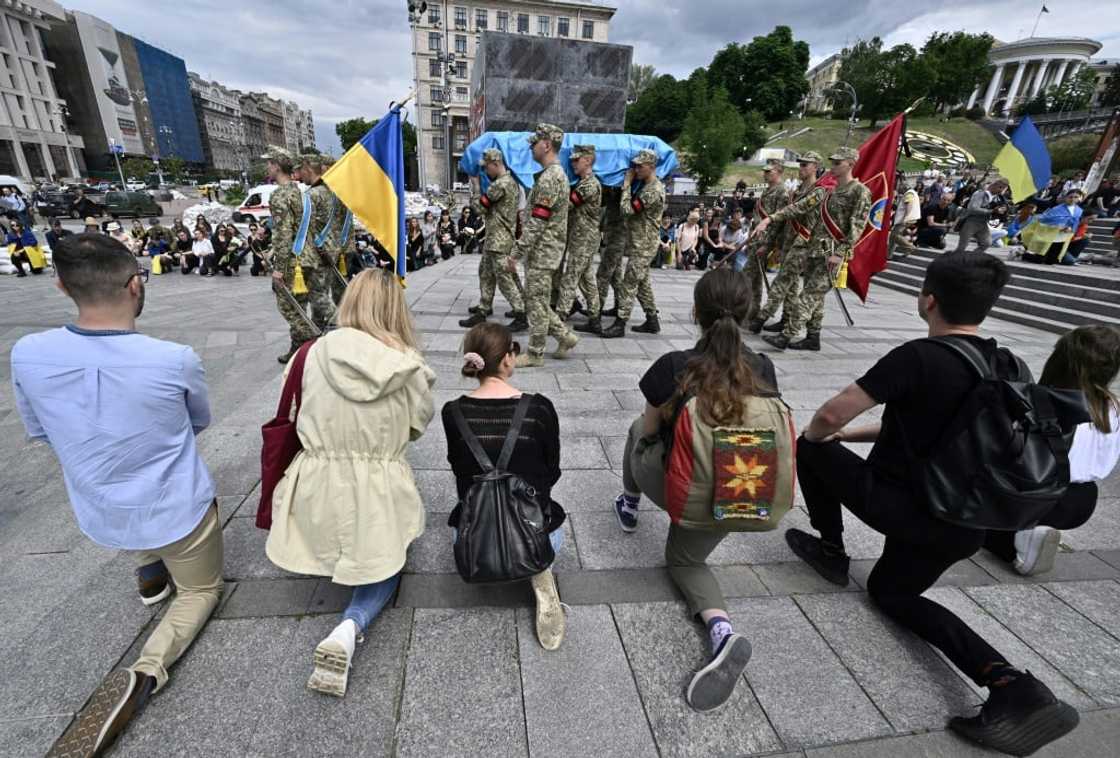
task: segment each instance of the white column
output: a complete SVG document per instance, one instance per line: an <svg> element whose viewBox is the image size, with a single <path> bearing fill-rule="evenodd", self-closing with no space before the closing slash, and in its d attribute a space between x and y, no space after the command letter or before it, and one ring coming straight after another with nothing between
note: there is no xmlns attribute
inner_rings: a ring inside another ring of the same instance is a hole
<svg viewBox="0 0 1120 758"><path fill-rule="evenodd" d="M966 109L970 109L974 107L976 101L979 96L980 90L980 85L978 84L974 89L971 94L967 102Z"/></svg>
<svg viewBox="0 0 1120 758"><path fill-rule="evenodd" d="M1040 63L1033 82L1030 93L1030 97L1032 98L1036 97L1041 88L1051 61L1049 58Z"/></svg>
<svg viewBox="0 0 1120 758"><path fill-rule="evenodd" d="M1026 61L1020 61L1015 72L1003 109L1005 115L1011 112L1022 78L1024 72L1028 62Z"/></svg>
<svg viewBox="0 0 1120 758"><path fill-rule="evenodd" d="M992 104L998 93L1002 81L1004 70L1004 64L1000 63L997 67L989 84L985 97L983 106L985 114L990 114Z"/></svg>
<svg viewBox="0 0 1120 758"><path fill-rule="evenodd" d="M1071 61L1068 59L1063 59L1060 64L1054 77L1051 83L1051 86L1060 86L1068 65Z"/></svg>
<svg viewBox="0 0 1120 758"><path fill-rule="evenodd" d="M1068 78L1072 80L1080 71L1082 66L1084 62L1080 60L1075 60L1071 69L1070 69Z"/></svg>

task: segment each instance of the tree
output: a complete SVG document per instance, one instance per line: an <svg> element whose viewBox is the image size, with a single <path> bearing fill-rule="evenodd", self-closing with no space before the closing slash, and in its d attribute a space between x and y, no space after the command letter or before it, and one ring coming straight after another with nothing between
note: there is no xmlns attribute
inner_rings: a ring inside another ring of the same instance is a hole
<svg viewBox="0 0 1120 758"><path fill-rule="evenodd" d="M697 107L692 108L688 115L680 141L683 152L684 165L697 180L699 192L703 195L721 179L728 163L743 149L744 119L730 102L726 90L720 86L697 94Z"/></svg>
<svg viewBox="0 0 1120 758"><path fill-rule="evenodd" d="M930 68L930 79L928 87L928 96L938 108L949 108L966 101L977 84L990 79L987 57L993 42L992 36L986 33L976 35L958 31L952 33L938 32L931 35L924 44L921 54Z"/></svg>
<svg viewBox="0 0 1120 758"><path fill-rule="evenodd" d="M672 75L664 75L657 78L626 111L625 129L628 133L654 135L668 142L673 142L680 136L692 101L692 95L686 82L678 82Z"/></svg>
<svg viewBox="0 0 1120 758"><path fill-rule="evenodd" d="M347 120L338 122L334 128L339 139L344 152L360 140L376 123L375 121L370 121L360 117L356 117Z"/></svg>
<svg viewBox="0 0 1120 758"><path fill-rule="evenodd" d="M161 168L165 178L178 178L182 176L185 169L185 161L178 157L170 156L165 158L161 159Z"/></svg>
<svg viewBox="0 0 1120 758"><path fill-rule="evenodd" d="M880 118L892 115L908 107L914 100L927 94L931 77L930 64L908 43L883 51L881 38L875 37L870 40L860 40L851 48L843 51L840 79L851 84L858 97L861 115L869 119L873 129ZM835 107L840 105L849 106L847 93L840 89L830 99Z"/></svg>
<svg viewBox="0 0 1120 758"><path fill-rule="evenodd" d="M131 157L121 161L121 168L127 181L133 178L144 181L153 168L152 162L148 158L135 157Z"/></svg>
<svg viewBox="0 0 1120 758"><path fill-rule="evenodd" d="M1100 104L1103 106L1120 106L1120 63L1111 68L1106 81L1105 88L1101 95Z"/></svg>
<svg viewBox="0 0 1120 758"><path fill-rule="evenodd" d="M776 120L786 117L796 106L809 87L805 75L809 59L809 46L803 41L794 41L790 27L778 25L769 35L756 37L747 45L732 43L716 53L708 69L708 78L711 85L725 88L732 104L742 113L756 109L768 120Z"/></svg>
<svg viewBox="0 0 1120 758"><path fill-rule="evenodd" d="M306 145L300 149L300 155L317 155L318 151L316 147L308 145Z"/></svg>
<svg viewBox="0 0 1120 758"><path fill-rule="evenodd" d="M744 131L742 141L741 157L748 159L758 150L764 146L768 138L765 118L758 111L750 111L743 115L744 125Z"/></svg>
<svg viewBox="0 0 1120 758"><path fill-rule="evenodd" d="M1088 108L1095 90L1096 82L1096 74L1087 67L1082 67L1076 75L1066 77L1062 84L1051 90L1050 106L1052 110L1067 111L1074 111L1083 110Z"/></svg>
<svg viewBox="0 0 1120 758"><path fill-rule="evenodd" d="M654 82L657 77L655 69L652 65L641 65L632 63L630 67L628 91L628 103L634 103L647 88Z"/></svg>

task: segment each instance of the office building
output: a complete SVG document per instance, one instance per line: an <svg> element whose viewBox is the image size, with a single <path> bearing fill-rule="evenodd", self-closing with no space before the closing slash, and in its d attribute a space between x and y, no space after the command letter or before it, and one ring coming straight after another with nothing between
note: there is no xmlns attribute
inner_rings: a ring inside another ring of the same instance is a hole
<svg viewBox="0 0 1120 758"><path fill-rule="evenodd" d="M202 139L203 160L207 166L220 171L237 172L247 171L253 155L247 144L244 118L241 105L241 94L216 82L204 80L197 73L189 72L188 79L194 105L194 109Z"/></svg>
<svg viewBox="0 0 1120 758"><path fill-rule="evenodd" d="M592 2L553 0L488 0L473 2L429 0L427 12L412 19L412 44L421 184L446 187L450 160L452 169L466 147L469 134L471 72L481 33L486 30L603 42L608 41L609 24L616 8Z"/></svg>
<svg viewBox="0 0 1120 758"><path fill-rule="evenodd" d="M121 44L122 52L130 47L135 50L144 92L142 99L147 118L141 121L142 130L150 130L151 147L146 153L153 158L177 158L191 164L202 165L205 159L185 63L183 59L135 38L128 37L129 45Z"/></svg>
<svg viewBox="0 0 1120 758"><path fill-rule="evenodd" d="M832 107L829 98L829 91L839 79L842 62L841 54L837 53L828 57L808 70L805 75L809 85L809 90L805 97L804 104L804 111L817 113L831 111Z"/></svg>

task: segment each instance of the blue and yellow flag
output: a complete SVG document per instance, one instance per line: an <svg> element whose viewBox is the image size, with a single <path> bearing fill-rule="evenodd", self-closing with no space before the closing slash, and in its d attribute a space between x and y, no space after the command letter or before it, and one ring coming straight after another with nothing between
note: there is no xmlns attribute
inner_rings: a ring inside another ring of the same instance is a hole
<svg viewBox="0 0 1120 758"><path fill-rule="evenodd" d="M1029 117L1024 116L1008 142L1002 148L992 163L1008 181L1014 202L1022 202L1046 186L1051 176L1051 160L1044 140Z"/></svg>
<svg viewBox="0 0 1120 758"><path fill-rule="evenodd" d="M321 179L379 241L393 259L396 274L403 279L406 271L405 210L404 193L405 187L403 138L399 107L393 109L331 166Z"/></svg>

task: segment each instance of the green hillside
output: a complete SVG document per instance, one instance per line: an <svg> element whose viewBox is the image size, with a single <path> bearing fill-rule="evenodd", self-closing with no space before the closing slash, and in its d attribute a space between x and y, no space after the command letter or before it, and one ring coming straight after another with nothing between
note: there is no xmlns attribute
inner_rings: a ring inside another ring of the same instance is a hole
<svg viewBox="0 0 1120 758"><path fill-rule="evenodd" d="M944 138L972 153L978 165L990 164L1002 144L993 134L974 122L961 118L944 121L933 117L908 119L908 128ZM768 132L773 135L784 127L790 133L809 127L810 131L792 138L783 138L771 143L770 147L785 147L799 153L814 149L827 158L832 149L843 143L848 125L843 119L808 118L801 120L793 119L780 123L768 124ZM741 179L750 184L762 183L760 168L730 163L720 185L729 188ZM853 129L849 144L856 147L884 125L881 121L875 130L869 129L863 121L860 126ZM899 165L904 170L924 169L924 164L904 158Z"/></svg>

